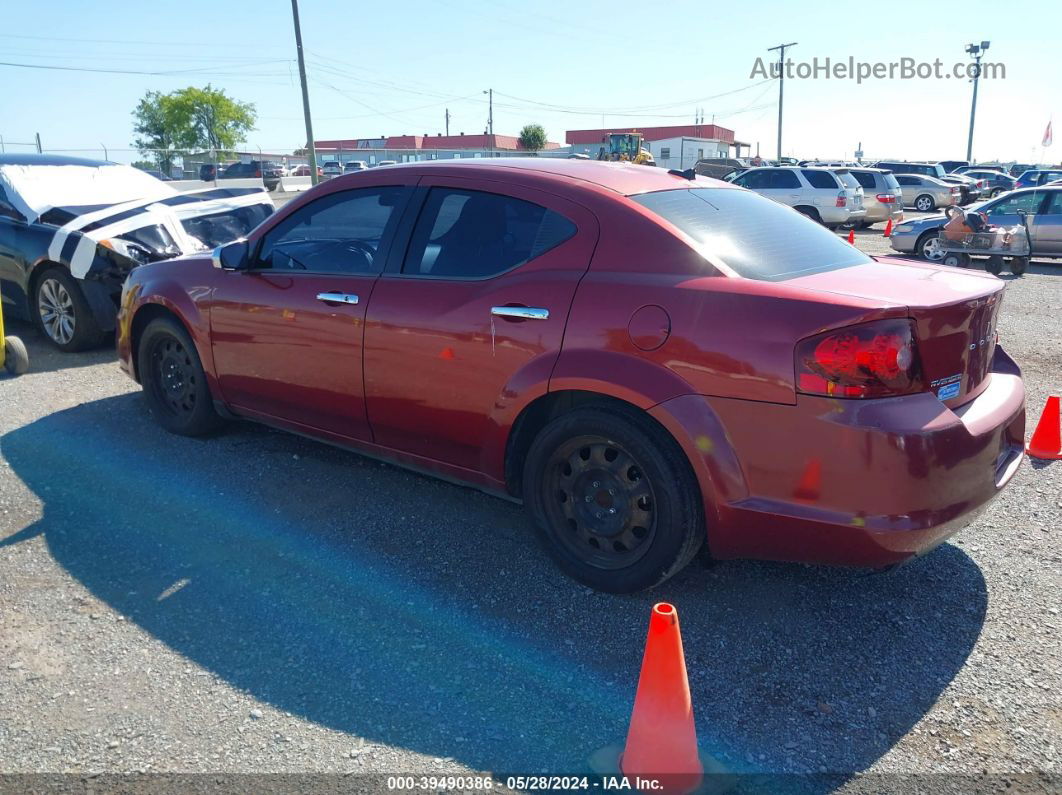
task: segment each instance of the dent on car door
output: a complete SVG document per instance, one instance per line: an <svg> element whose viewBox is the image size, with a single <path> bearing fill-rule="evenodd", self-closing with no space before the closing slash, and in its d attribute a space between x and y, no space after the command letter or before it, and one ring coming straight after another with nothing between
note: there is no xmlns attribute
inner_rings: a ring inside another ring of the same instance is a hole
<svg viewBox="0 0 1062 795"><path fill-rule="evenodd" d="M422 179L423 201L404 260L377 281L368 311L365 340L365 383L368 414L375 442L387 448L480 472L483 449L510 407L527 398L526 390L544 389L560 349L567 314L580 278L586 272L597 238L597 220L587 209L554 195L498 182L452 178Z"/></svg>
<svg viewBox="0 0 1062 795"><path fill-rule="evenodd" d="M399 186L378 186L329 193L287 215L253 243L250 269L218 273L210 310L213 358L219 386L227 404L239 411L264 419L274 419L345 438L369 440L362 377L362 340L366 307L373 284L382 269L411 188Z"/></svg>

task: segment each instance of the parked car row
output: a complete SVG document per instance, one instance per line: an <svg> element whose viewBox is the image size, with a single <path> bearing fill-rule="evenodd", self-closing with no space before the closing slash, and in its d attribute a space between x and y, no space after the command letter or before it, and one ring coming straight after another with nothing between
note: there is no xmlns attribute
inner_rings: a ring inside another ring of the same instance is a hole
<svg viewBox="0 0 1062 795"><path fill-rule="evenodd" d="M284 167L272 161L261 161L254 160L246 162L238 161L222 166L217 166L213 164L204 164L200 166L199 174L200 180L212 182L216 180L231 179L262 179L263 183L267 190L273 191L278 187L281 177L286 175Z"/></svg>

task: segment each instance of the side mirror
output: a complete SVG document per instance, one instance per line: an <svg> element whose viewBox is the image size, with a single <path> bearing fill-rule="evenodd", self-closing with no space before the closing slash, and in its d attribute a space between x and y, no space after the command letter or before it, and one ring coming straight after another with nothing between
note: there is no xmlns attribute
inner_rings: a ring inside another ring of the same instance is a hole
<svg viewBox="0 0 1062 795"><path fill-rule="evenodd" d="M246 270L249 266L249 245L245 239L240 239L216 248L212 254L212 260L215 267L226 270Z"/></svg>

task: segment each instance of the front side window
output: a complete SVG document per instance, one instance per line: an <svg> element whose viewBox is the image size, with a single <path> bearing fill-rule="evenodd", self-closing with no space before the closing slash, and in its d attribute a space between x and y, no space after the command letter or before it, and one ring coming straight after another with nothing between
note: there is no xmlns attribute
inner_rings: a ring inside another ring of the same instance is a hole
<svg viewBox="0 0 1062 795"><path fill-rule="evenodd" d="M573 236L576 231L575 225L562 215L534 203L508 196L486 192L446 188L433 188L429 193L413 233L403 273L441 278L487 278L504 272L530 261Z"/></svg>
<svg viewBox="0 0 1062 795"><path fill-rule="evenodd" d="M779 281L805 275L871 263L870 258L821 225L804 217L790 208L754 193L724 188L700 188L661 191L630 197L635 201L688 235L702 254L722 262L739 275L751 279Z"/></svg>
<svg viewBox="0 0 1062 795"><path fill-rule="evenodd" d="M770 181L770 172L766 170L750 171L736 178L733 183L753 190L762 189L769 187Z"/></svg>
<svg viewBox="0 0 1062 795"><path fill-rule="evenodd" d="M375 274L382 270L386 253L385 249L409 192L406 187L391 186L345 191L328 195L301 208L272 228L264 237L257 256L256 268L284 271L300 271L326 273Z"/></svg>

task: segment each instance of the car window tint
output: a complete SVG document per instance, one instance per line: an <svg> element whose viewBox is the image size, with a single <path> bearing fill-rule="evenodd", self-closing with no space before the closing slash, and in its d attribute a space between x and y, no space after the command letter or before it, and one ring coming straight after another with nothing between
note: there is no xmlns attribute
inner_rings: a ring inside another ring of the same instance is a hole
<svg viewBox="0 0 1062 795"><path fill-rule="evenodd" d="M860 184L851 172L846 173L839 173L834 175L841 183L844 187L855 190L861 187Z"/></svg>
<svg viewBox="0 0 1062 795"><path fill-rule="evenodd" d="M898 188L900 183L898 182L896 177L891 173L884 173L882 176L886 189L891 190Z"/></svg>
<svg viewBox="0 0 1062 795"><path fill-rule="evenodd" d="M860 186L867 190L872 190L875 186L875 178L873 172L850 172Z"/></svg>
<svg viewBox="0 0 1062 795"><path fill-rule="evenodd" d="M1050 191L1050 198L1044 210L1044 214L1049 215L1062 215L1062 190Z"/></svg>
<svg viewBox="0 0 1062 795"><path fill-rule="evenodd" d="M792 171L786 170L778 170L770 173L770 183L768 187L778 189L796 189L801 187L799 179Z"/></svg>
<svg viewBox="0 0 1062 795"><path fill-rule="evenodd" d="M488 278L524 264L573 236L576 231L575 225L565 217L542 206L509 196L485 192L433 187L429 194L415 228L402 272L419 275L447 278Z"/></svg>
<svg viewBox="0 0 1062 795"><path fill-rule="evenodd" d="M776 281L873 262L869 257L826 228L789 208L752 192L717 188L654 191L631 198L687 234L704 255L723 262L741 276L757 280Z"/></svg>
<svg viewBox="0 0 1062 795"><path fill-rule="evenodd" d="M907 175L896 175L895 178L898 185L906 185L910 186L920 184L917 178Z"/></svg>
<svg viewBox="0 0 1062 795"><path fill-rule="evenodd" d="M382 270L386 253L383 249L398 218L398 210L406 200L409 188L393 186L368 188L330 194L299 209L282 221L265 235L258 254L256 267L274 270L374 274Z"/></svg>
<svg viewBox="0 0 1062 795"><path fill-rule="evenodd" d="M834 175L826 171L819 171L811 169L803 169L802 173L812 187L819 189L836 189L838 186Z"/></svg>
<svg viewBox="0 0 1062 795"><path fill-rule="evenodd" d="M1043 193L1038 191L1030 191L1023 193L1008 196L988 209L988 215L1014 215L1020 210L1024 210L1030 214L1034 214L1042 201Z"/></svg>

